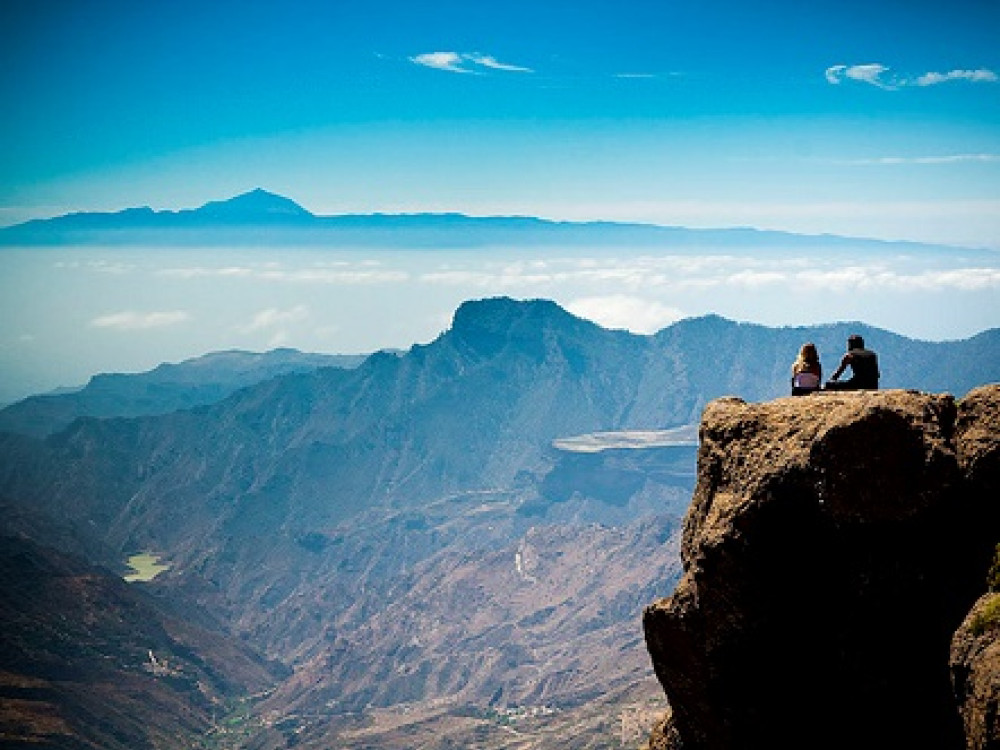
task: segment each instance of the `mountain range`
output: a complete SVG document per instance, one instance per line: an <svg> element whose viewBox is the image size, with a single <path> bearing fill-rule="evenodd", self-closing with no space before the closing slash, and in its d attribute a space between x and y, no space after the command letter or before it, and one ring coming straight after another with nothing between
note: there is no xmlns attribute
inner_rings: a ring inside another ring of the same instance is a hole
<svg viewBox="0 0 1000 750"><path fill-rule="evenodd" d="M196 209L156 211L148 207L130 208L117 212L69 214L49 219L37 219L0 229L0 246L68 245L233 246L293 245L366 248L591 247L670 248L677 251L716 248L889 250L912 253L940 252L950 248L911 242L893 242L828 235L807 235L747 228L699 229L648 224L600 221L580 222L556 221L524 216L499 216L477 217L456 213L371 214L315 215L290 199L259 188L226 200L212 201Z"/></svg>
<svg viewBox="0 0 1000 750"><path fill-rule="evenodd" d="M135 374L106 373L93 376L84 387L35 395L0 410L0 430L42 437L62 429L79 416L106 417L156 415L219 401L239 389L281 375L312 370L322 367L356 367L365 359L365 355L340 355L310 354L284 348L262 353L239 351L216 352L174 364L163 364L148 372Z"/></svg>
<svg viewBox="0 0 1000 750"><path fill-rule="evenodd" d="M416 747L510 747L512 729L536 747L617 747L627 721L662 712L638 622L643 605L671 591L679 573L680 523L693 490L696 447L692 430L709 400L732 394L754 402L787 394L789 365L803 340L813 340L830 366L850 333L862 333L881 358L884 387L963 393L976 385L1000 380L1000 329L954 342L918 342L858 323L775 329L710 316L681 321L649 337L603 329L546 301L499 298L465 302L440 338L402 353L379 352L350 367L326 366L326 359L260 378L188 408L142 411L147 405L120 397L113 417L77 394L52 394L61 423L44 416L52 403L24 401L0 438L1 531L124 575L126 558L143 551L157 555L171 567L150 582L134 584L162 606L252 650L262 665L282 665L265 694L252 681L234 682L229 700L255 695L238 722L259 747ZM104 381L127 394L133 376ZM24 662L6 657L0 671L24 670ZM3 653L17 655L20 641L7 642ZM217 727L200 713L205 736ZM31 429L33 408L46 429Z"/></svg>

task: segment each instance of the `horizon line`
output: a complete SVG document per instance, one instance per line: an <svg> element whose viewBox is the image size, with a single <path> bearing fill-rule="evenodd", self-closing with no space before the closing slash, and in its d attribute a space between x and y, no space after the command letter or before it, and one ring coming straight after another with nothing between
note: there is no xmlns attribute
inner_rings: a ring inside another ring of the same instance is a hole
<svg viewBox="0 0 1000 750"><path fill-rule="evenodd" d="M698 226L637 220L607 219L570 219L527 213L494 213L478 214L455 210L423 211L378 211L323 214L315 213L304 207L295 199L258 186L226 198L209 200L195 207L177 208L153 208L148 205L135 205L113 210L78 210L47 216L40 216L9 224L0 224L0 234L12 229L77 217L93 216L112 217L132 212L146 212L158 216L173 216L193 214L212 206L224 205L256 195L262 195L290 203L302 213L286 215L290 219L403 218L429 217L480 220L508 220L531 221L558 226L581 227L593 226L646 228L695 232L747 232L816 239L832 239L902 245L912 245L975 251L998 252L997 248L913 239L887 239L869 236L840 234L833 232L805 232L745 224Z"/></svg>

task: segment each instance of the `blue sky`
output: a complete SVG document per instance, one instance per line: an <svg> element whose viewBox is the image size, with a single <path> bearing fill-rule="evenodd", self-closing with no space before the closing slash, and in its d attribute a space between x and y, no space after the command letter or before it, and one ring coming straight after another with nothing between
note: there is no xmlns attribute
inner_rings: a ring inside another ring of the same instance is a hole
<svg viewBox="0 0 1000 750"><path fill-rule="evenodd" d="M845 2L820 6L798 2L342 2L7 2L0 5L0 94L8 105L0 126L0 224L75 210L111 210L144 203L160 209L190 207L259 186L290 196L317 213L432 210L638 220L697 226L743 225L1000 246L1000 2Z"/></svg>
<svg viewBox="0 0 1000 750"><path fill-rule="evenodd" d="M0 225L75 211L190 208L259 187L288 196L317 214L433 211L639 221L697 227L743 226L1000 248L1000 1L946 2L645 2L481 2L94 0L2 0L0 9ZM709 253L702 259L621 251L546 253L305 254L276 248L252 252L60 249L0 252L0 402L85 379L100 371L135 371L220 349L288 347L345 354L428 341L444 329L461 300L498 294L547 297L604 325L648 333L686 316L710 313L774 326L860 320L920 339L961 338L1000 324L1000 257L951 252L931 258Z"/></svg>

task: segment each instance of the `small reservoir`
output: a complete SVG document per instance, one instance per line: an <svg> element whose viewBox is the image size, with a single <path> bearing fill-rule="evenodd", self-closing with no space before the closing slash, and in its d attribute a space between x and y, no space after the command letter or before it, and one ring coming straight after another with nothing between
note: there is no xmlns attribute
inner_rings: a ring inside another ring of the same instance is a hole
<svg viewBox="0 0 1000 750"><path fill-rule="evenodd" d="M147 582L153 580L156 576L170 568L170 564L160 562L161 558L159 555L144 552L128 557L127 564L134 572L125 575L124 580L129 583L136 582Z"/></svg>

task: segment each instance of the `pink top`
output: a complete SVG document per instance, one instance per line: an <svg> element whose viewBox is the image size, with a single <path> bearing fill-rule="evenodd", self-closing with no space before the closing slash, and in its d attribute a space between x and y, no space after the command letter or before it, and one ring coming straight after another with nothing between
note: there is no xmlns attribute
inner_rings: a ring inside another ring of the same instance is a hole
<svg viewBox="0 0 1000 750"><path fill-rule="evenodd" d="M820 378L816 373L810 372L799 372L793 376L793 386L799 388L805 388L809 389L818 388L820 384Z"/></svg>

